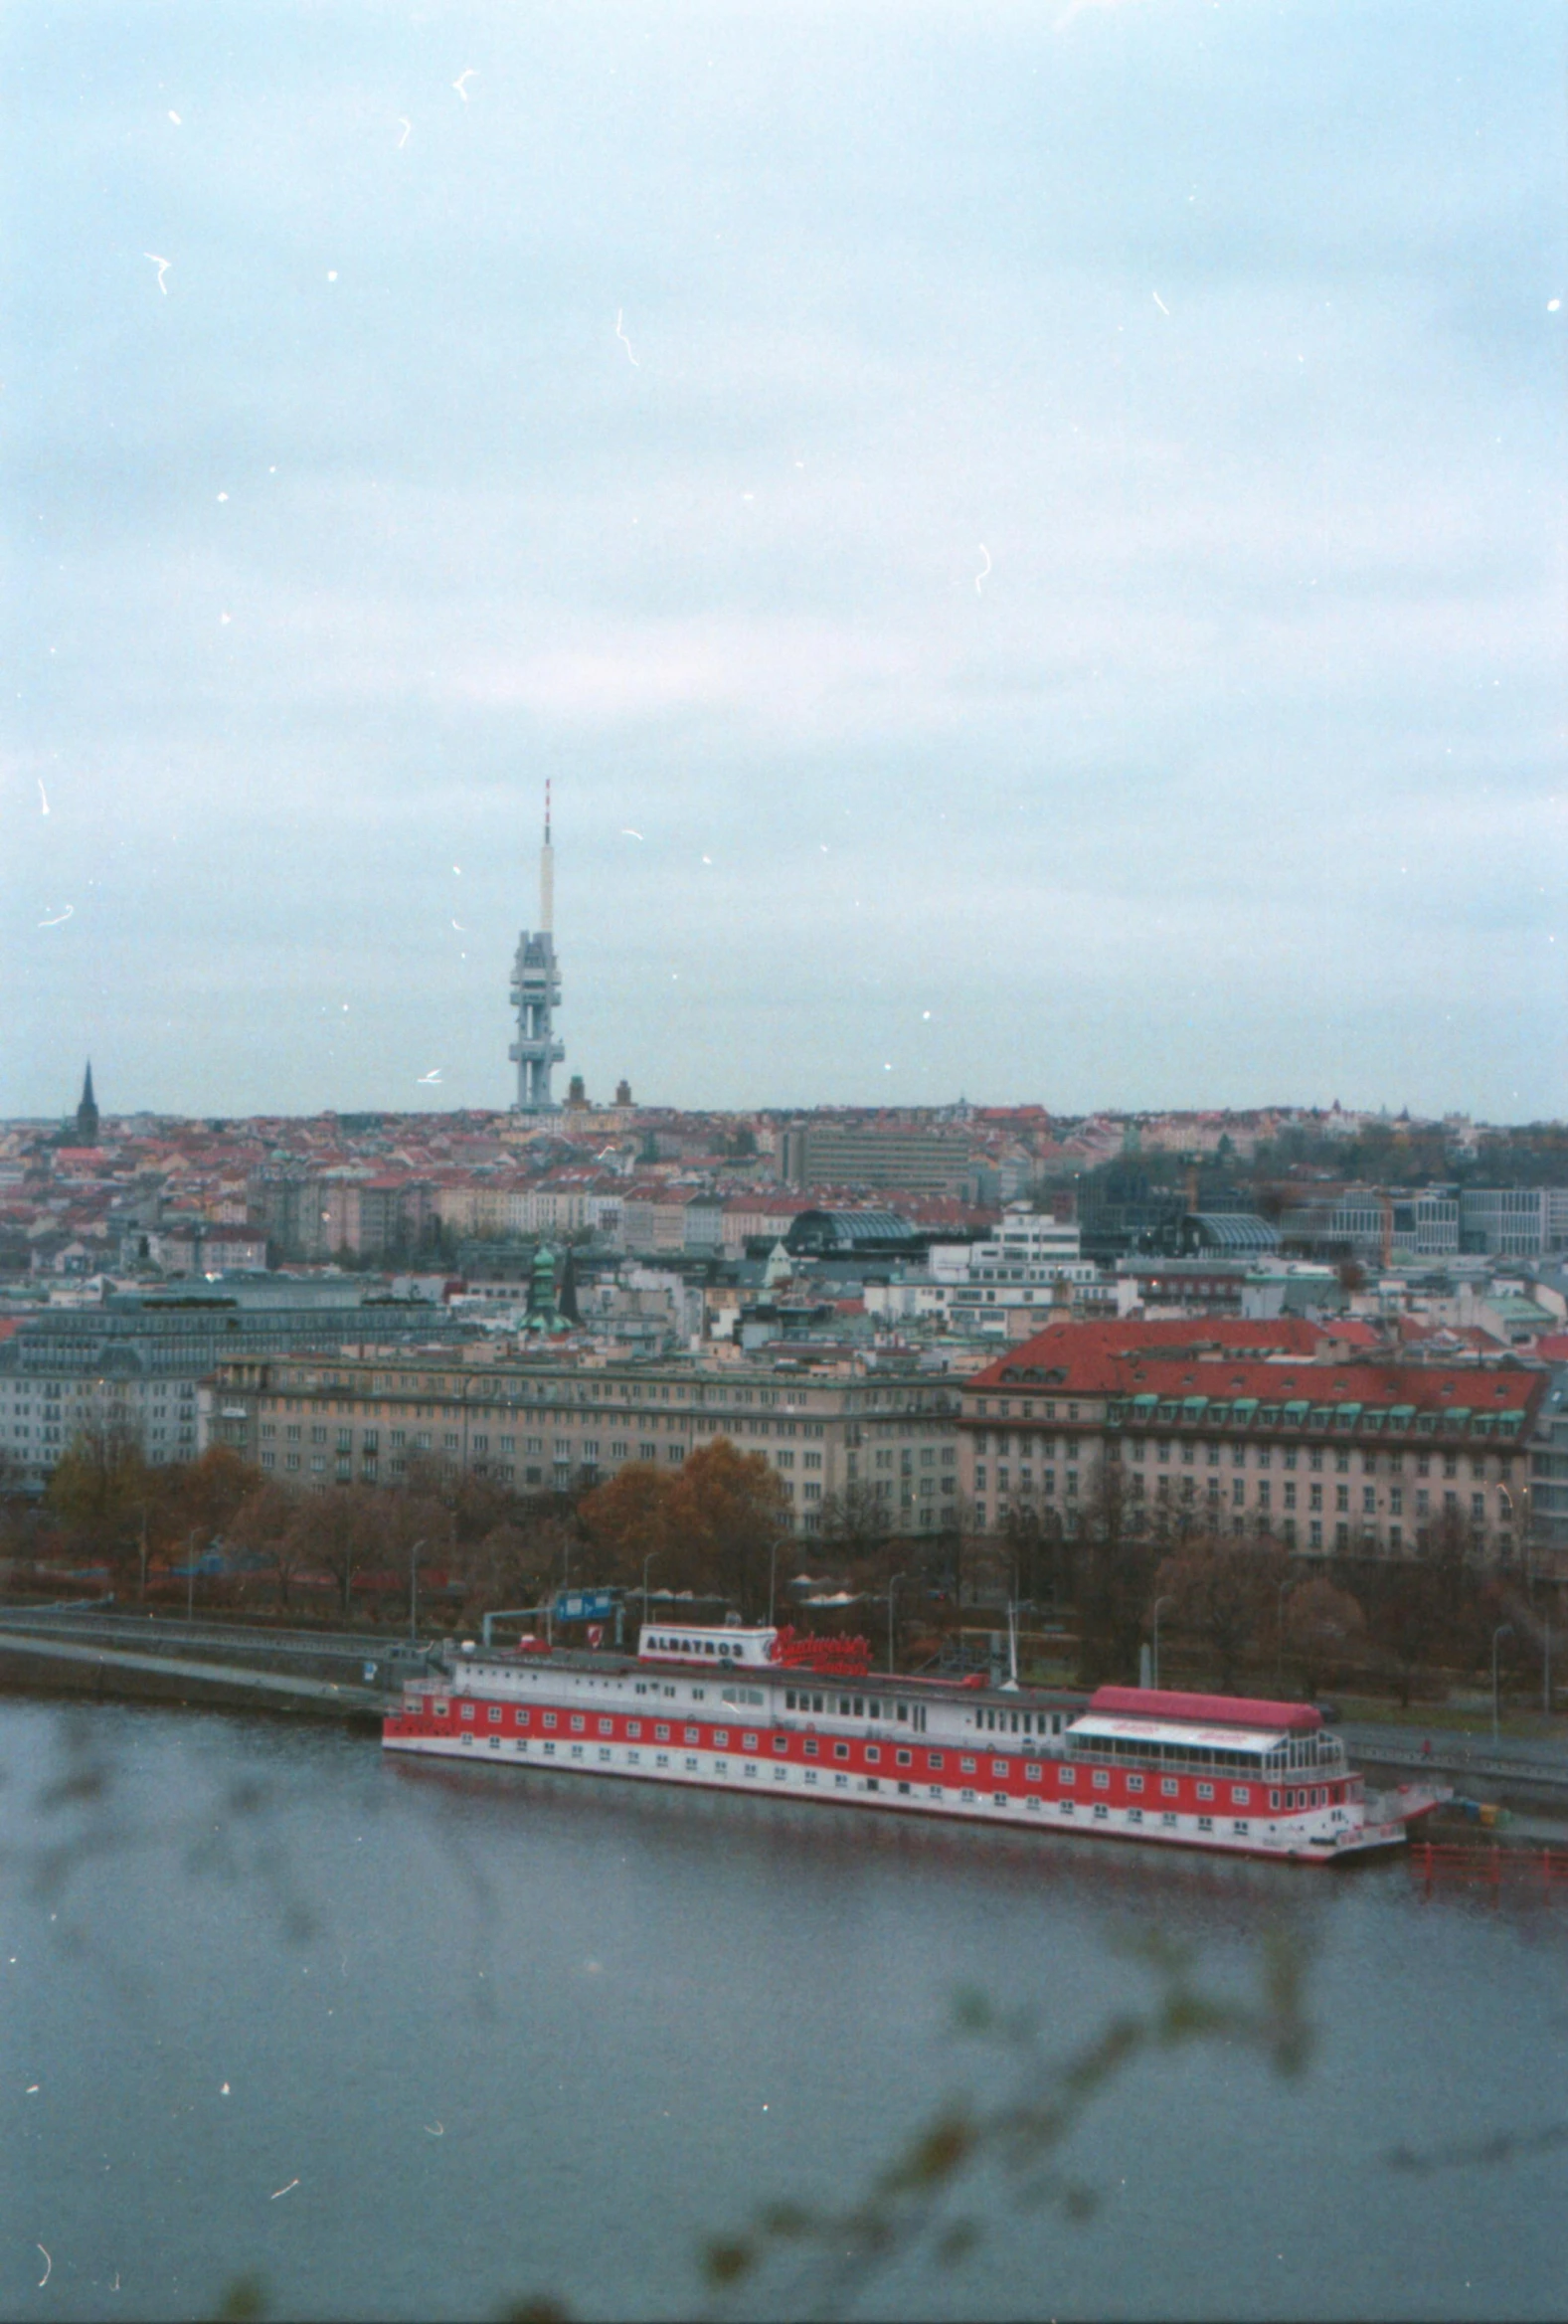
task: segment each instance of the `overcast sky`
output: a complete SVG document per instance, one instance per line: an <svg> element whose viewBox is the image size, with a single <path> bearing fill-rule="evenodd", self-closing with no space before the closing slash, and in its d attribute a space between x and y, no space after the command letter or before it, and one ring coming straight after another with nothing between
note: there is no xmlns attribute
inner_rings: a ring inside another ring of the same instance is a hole
<svg viewBox="0 0 1568 2324"><path fill-rule="evenodd" d="M63 1112L90 1050L103 1106L219 1113L506 1103L510 953L533 912L543 784L553 779L567 1072L680 1106L1032 1100L1056 1109L1331 1101L1522 1118L1568 1114L1564 997L1564 9L1485 0L831 6L118 6L6 11L4 424L9 462L0 1114Z"/></svg>

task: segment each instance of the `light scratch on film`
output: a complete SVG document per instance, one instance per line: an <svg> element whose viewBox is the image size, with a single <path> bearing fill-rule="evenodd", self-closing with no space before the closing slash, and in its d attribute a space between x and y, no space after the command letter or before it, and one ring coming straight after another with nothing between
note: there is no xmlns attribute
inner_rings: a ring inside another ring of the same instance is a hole
<svg viewBox="0 0 1568 2324"><path fill-rule="evenodd" d="M988 576L992 569L992 563L988 550L984 544L979 544L979 552L986 561L980 573L976 575L974 583L976 594L982 594L982 588L983 580Z"/></svg>
<svg viewBox="0 0 1568 2324"><path fill-rule="evenodd" d="M623 330L622 325L623 310L617 310L615 325L615 335L625 347L629 363L634 367L639 367L639 360L632 351L629 340Z"/></svg>

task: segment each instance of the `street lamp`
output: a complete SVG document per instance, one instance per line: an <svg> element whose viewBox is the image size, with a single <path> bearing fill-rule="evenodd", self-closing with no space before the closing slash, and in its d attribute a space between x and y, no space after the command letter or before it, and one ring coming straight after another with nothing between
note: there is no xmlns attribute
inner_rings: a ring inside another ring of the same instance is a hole
<svg viewBox="0 0 1568 2324"><path fill-rule="evenodd" d="M895 1608L897 1582L908 1577L907 1568L890 1577L888 1588L888 1671L890 1676L894 1674L896 1667L895 1642Z"/></svg>
<svg viewBox="0 0 1568 2324"><path fill-rule="evenodd" d="M770 1559L770 1583L768 1620L770 1628L775 1625L777 1563L779 1542L777 1534L771 1546Z"/></svg>
<svg viewBox="0 0 1568 2324"><path fill-rule="evenodd" d="M656 1551L647 1553L643 1560L641 1594L642 1609L641 1626L645 1631L648 1619L648 1574L650 1565L660 1553Z"/></svg>
<svg viewBox="0 0 1568 2324"><path fill-rule="evenodd" d="M1159 1617L1161 1608L1177 1603L1173 1597L1167 1595L1156 1598L1153 1609L1152 1622L1153 1649L1152 1654L1152 1670L1153 1686L1157 1690L1159 1686Z"/></svg>
<svg viewBox="0 0 1568 2324"><path fill-rule="evenodd" d="M410 1646L417 1646L417 1613L418 1609L417 1562L419 1552L426 1544L425 1536L413 1541L410 1551Z"/></svg>
<svg viewBox="0 0 1568 2324"><path fill-rule="evenodd" d="M1277 1595L1277 1676L1280 1686L1284 1686L1283 1662L1285 1594L1292 1585L1291 1577L1287 1575L1280 1585Z"/></svg>
<svg viewBox="0 0 1568 2324"><path fill-rule="evenodd" d="M194 1544L202 1528L198 1527L192 1530L188 1538L187 1551L188 1602L187 1613L188 1622L193 1621L195 1566Z"/></svg>
<svg viewBox="0 0 1568 2324"><path fill-rule="evenodd" d="M1510 1623L1502 1623L1495 1628L1492 1639L1492 1735L1494 1743L1498 1740L1499 1728L1498 1698L1498 1642L1503 1634L1512 1635L1513 1627Z"/></svg>

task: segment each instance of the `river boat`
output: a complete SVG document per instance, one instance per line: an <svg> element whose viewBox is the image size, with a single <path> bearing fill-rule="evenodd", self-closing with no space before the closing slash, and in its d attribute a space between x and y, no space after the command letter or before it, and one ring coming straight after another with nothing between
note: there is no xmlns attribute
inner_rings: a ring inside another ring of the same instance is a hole
<svg viewBox="0 0 1568 2324"><path fill-rule="evenodd" d="M1086 1702L1007 1683L872 1675L863 1641L801 1639L774 1628L644 1624L635 1655L549 1647L531 1639L512 1649L467 1644L408 1683L382 1727L388 1751L746 1793L1316 1864L1338 1863L1404 1843L1410 1824L1452 1796L1435 1785L1373 1795L1311 1704L1103 1686Z"/></svg>

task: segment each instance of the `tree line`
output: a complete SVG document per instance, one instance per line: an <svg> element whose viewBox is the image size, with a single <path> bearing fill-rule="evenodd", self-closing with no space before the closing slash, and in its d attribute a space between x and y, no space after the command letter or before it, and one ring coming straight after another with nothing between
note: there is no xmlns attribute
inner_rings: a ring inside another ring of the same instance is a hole
<svg viewBox="0 0 1568 2324"><path fill-rule="evenodd" d="M223 1573L201 1581L202 1604L295 1616L327 1597L337 1617L401 1618L413 1597L441 1590L448 1620L476 1621L486 1608L537 1606L572 1583L675 1595L753 1621L786 1613L801 1568L851 1604L815 1612L819 1629L865 1628L868 1602L888 1609L888 1639L908 1668L933 1661L958 1629L1004 1628L1010 1602L1027 1630L1049 1629L1079 1684L1136 1683L1144 1648L1158 1647L1160 1680L1230 1691L1315 1693L1335 1686L1390 1693L1404 1704L1488 1673L1496 1630L1502 1680L1517 1687L1544 1677L1558 1601L1483 1558L1464 1521L1449 1513L1414 1556L1296 1558L1268 1535L1153 1537L1130 1520L1118 1478L1110 1475L1071 1530L1054 1512L1020 1505L997 1533L974 1534L958 1511L940 1530L900 1536L887 1504L860 1487L824 1501L818 1532L796 1536L787 1493L766 1459L721 1438L674 1465L641 1460L564 1493L519 1495L495 1481L418 1465L400 1487L335 1484L321 1491L270 1478L221 1446L184 1465L149 1465L132 1436L92 1428L70 1446L38 1507L4 1500L0 1547L11 1561L107 1566L117 1594L142 1596L219 1546Z"/></svg>

